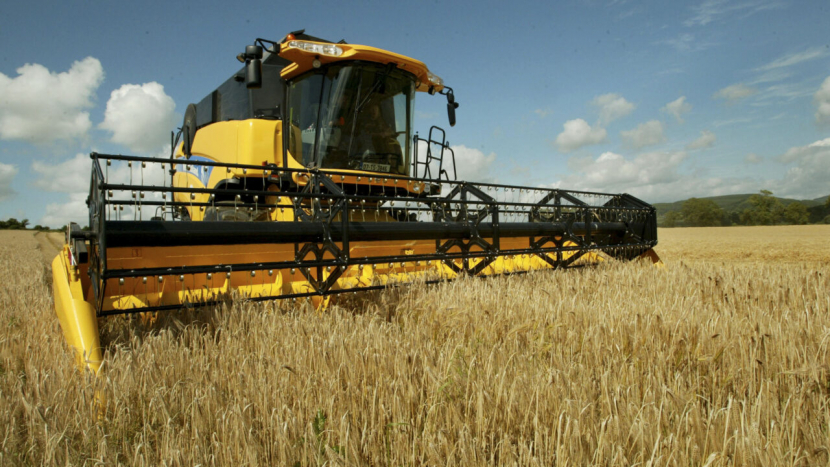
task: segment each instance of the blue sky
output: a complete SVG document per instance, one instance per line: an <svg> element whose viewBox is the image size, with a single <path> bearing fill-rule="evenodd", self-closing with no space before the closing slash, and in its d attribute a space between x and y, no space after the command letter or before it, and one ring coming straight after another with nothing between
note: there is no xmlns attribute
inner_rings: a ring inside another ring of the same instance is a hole
<svg viewBox="0 0 830 467"><path fill-rule="evenodd" d="M3 7L0 31L0 218L15 217L53 226L84 218L90 151L158 155L169 151L169 131L180 125L185 106L205 96L240 67L234 56L257 37L279 40L290 31L303 28L311 35L380 47L422 60L454 89L459 103L457 127L448 129L443 98L419 94L416 129L426 132L433 123L447 128L464 178L520 184L631 193L651 202L772 189L777 195L813 199L830 193L830 3L823 1L760 0L667 2L577 0L557 2L363 2L353 6L340 2L77 2L11 3Z"/></svg>

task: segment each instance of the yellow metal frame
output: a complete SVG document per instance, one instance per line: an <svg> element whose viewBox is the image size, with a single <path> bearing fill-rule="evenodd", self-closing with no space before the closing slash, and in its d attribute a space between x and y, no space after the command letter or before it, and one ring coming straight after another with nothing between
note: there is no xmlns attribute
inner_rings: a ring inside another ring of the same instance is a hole
<svg viewBox="0 0 830 467"><path fill-rule="evenodd" d="M68 344L75 350L76 364L82 369L87 368L97 375L102 361L102 353L98 328L98 321L94 304L87 301L88 294L81 279L84 270L71 264L69 247L65 245L61 251L54 259L52 263L53 279L53 291L56 311L63 333Z"/></svg>
<svg viewBox="0 0 830 467"><path fill-rule="evenodd" d="M187 171L177 171L173 178L173 186L199 188L214 187L225 179L234 179L241 182L246 177L261 180L272 167L282 168L284 164L283 155L282 122L256 119L249 120L216 122L198 130L191 152L195 156L205 157L209 160L231 164L263 166L262 170L248 168L218 167L212 171L206 187L195 175ZM359 171L343 169L321 169L325 173L330 173L335 183L350 185L356 184L400 188L415 194L423 192L426 186L424 182L410 180L409 177L378 172ZM206 203L210 197L206 193L174 193L174 201L186 204ZM177 165L191 165L198 168L198 164L189 163L180 143L174 154ZM288 169L305 169L289 149L286 159ZM292 172L293 181L300 186L308 184L309 176L301 172ZM190 218L195 221L203 220L204 208L188 207ZM275 214L271 220L294 220ZM274 204L267 200L266 204Z"/></svg>
<svg viewBox="0 0 830 467"><path fill-rule="evenodd" d="M313 53L302 49L290 46L290 40L280 45L279 56L293 62L281 71L281 77L287 80L300 75L314 68L314 61L318 60L320 64L325 64L343 61L351 61L358 60L384 64L394 63L399 69L409 72L417 78L416 89L424 93L432 88L433 92L440 92L444 87L442 83L432 82L429 78L429 70L423 62L409 57L385 50L364 45L350 44L333 44L344 51L340 56L333 56ZM323 45L333 45L331 44L309 41L302 41Z"/></svg>
<svg viewBox="0 0 830 467"><path fill-rule="evenodd" d="M155 306L183 306L190 303L210 302L226 298L233 290L242 298L264 298L285 295L314 293L314 288L298 270L284 269L180 276L172 275L143 278L109 279L101 311L105 313ZM86 267L72 266L67 245L52 262L56 312L67 343L75 350L76 364L97 374L101 365L102 357L97 318L91 284L84 280ZM110 248L107 252L108 269L133 269L159 267L169 265L227 264L233 262L275 262L295 259L293 245L238 245L217 247L202 246L182 247ZM450 280L457 276L456 271L441 260L423 262L409 261L361 266L354 265L347 268L334 284L332 291L374 286L412 283L420 279ZM435 241L414 241L406 242L383 241L352 243L350 249L351 258L368 258L397 255L420 255L434 252ZM497 275L551 269L552 265L532 253L509 256L499 256L479 273L483 276ZM501 239L504 249L529 248L528 239ZM592 252L585 255L579 260L586 263L598 263L605 260L602 256ZM316 295L311 297L314 307L326 307L328 298ZM640 256L662 266L661 262L652 249ZM470 268L475 267L481 259L469 259ZM567 259L576 252L565 252L562 259ZM329 275L325 271L319 280L325 280ZM568 241L563 246L576 246ZM461 260L456 260L456 265L461 267Z"/></svg>

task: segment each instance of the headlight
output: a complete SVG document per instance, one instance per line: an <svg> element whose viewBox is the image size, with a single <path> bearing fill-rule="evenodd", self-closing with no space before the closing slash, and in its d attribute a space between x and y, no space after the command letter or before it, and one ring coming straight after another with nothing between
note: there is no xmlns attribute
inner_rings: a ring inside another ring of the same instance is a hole
<svg viewBox="0 0 830 467"><path fill-rule="evenodd" d="M323 44L301 41L290 41L288 44L289 47L296 48L309 52L324 55L337 57L343 54L343 49L333 44Z"/></svg>
<svg viewBox="0 0 830 467"><path fill-rule="evenodd" d="M443 79L429 71L427 71L428 78L430 82L434 85L441 86L443 86Z"/></svg>

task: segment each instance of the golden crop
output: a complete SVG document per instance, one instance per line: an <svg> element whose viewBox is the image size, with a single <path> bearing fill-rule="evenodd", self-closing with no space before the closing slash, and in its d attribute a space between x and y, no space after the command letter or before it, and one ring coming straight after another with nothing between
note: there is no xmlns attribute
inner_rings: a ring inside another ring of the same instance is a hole
<svg viewBox="0 0 830 467"><path fill-rule="evenodd" d="M54 253L40 233L4 232L0 250L0 464L253 465L828 465L830 457L830 227L824 226L661 229L659 250L666 268L610 262L600 266L486 279L472 279L350 297L320 314L303 305L235 303L218 310L169 314L147 327L138 320L111 317L101 325L107 356L101 380L77 372L52 310L49 272L41 259ZM108 407L99 421L94 391L104 393Z"/></svg>

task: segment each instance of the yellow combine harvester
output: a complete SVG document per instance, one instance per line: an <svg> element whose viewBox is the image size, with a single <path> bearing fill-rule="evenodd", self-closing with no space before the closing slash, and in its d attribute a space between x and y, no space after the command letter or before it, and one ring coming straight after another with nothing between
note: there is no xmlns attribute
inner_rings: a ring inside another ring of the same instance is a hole
<svg viewBox="0 0 830 467"><path fill-rule="evenodd" d="M456 181L454 155L440 128L432 127L426 140L413 133L415 93L446 95L450 126L455 124L455 94L420 61L372 47L326 41L297 31L276 42L258 39L237 57L245 66L199 103L189 105L170 159L93 154L88 231L71 224L63 251L53 261L55 305L67 341L76 349L79 365L97 372L102 357L97 326L99 316L175 309L216 304L234 291L250 300L310 298L318 305L334 294L380 289L396 284L445 281L462 274L482 276L571 266L577 260L597 261L605 257L629 260L644 255L656 260L656 215L653 207L631 196Z"/></svg>

